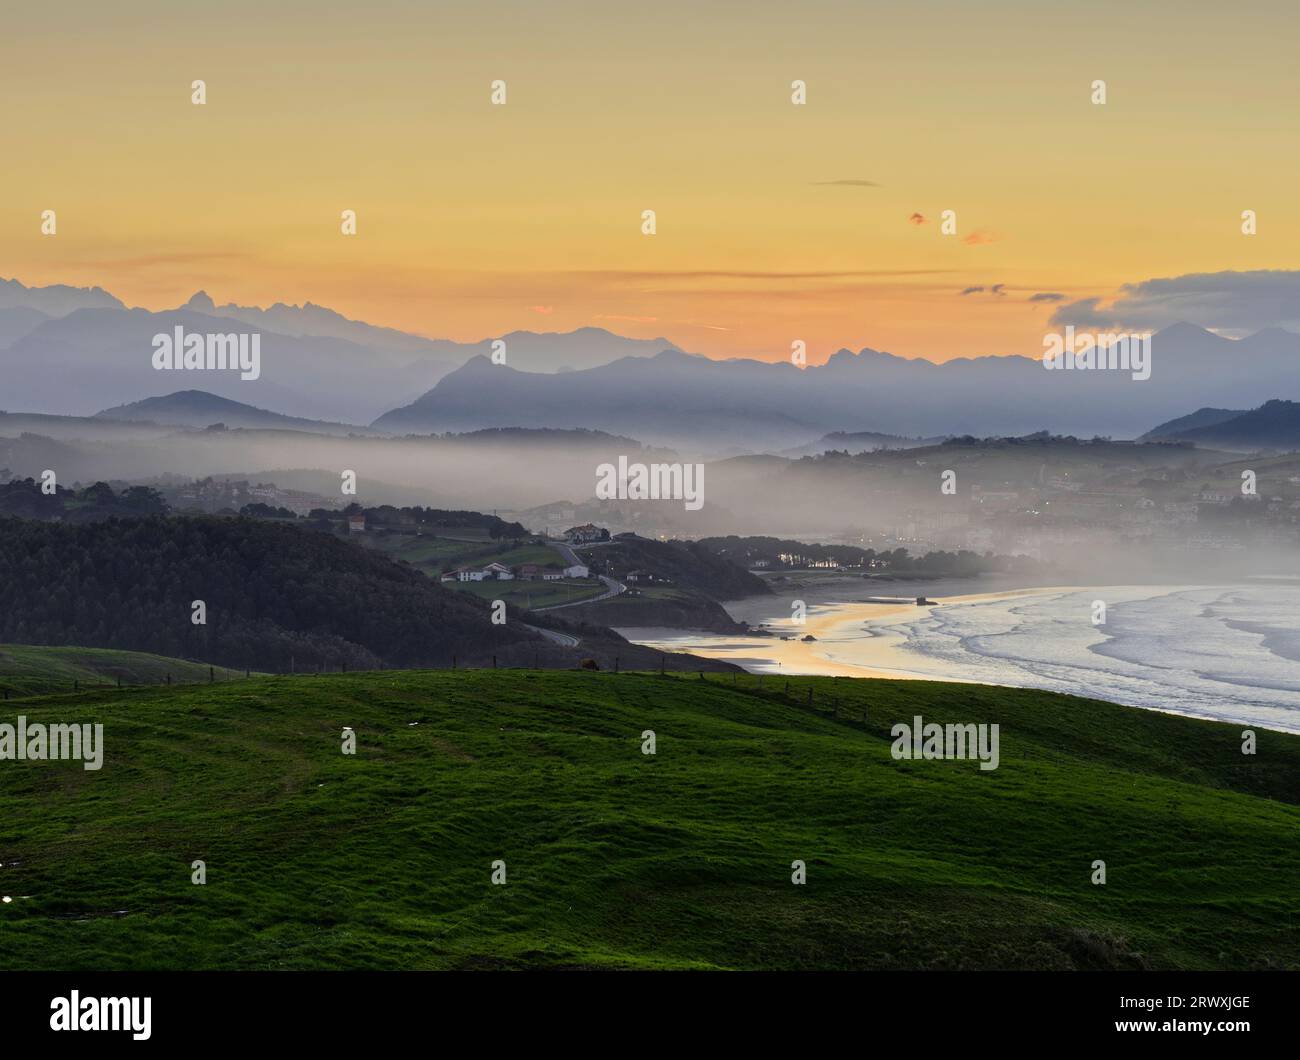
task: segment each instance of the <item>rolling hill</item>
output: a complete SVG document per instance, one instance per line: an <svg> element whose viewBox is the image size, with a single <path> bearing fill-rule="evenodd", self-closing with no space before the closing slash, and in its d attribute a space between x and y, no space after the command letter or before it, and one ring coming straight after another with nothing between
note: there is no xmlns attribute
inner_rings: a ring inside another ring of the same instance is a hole
<svg viewBox="0 0 1300 1060"><path fill-rule="evenodd" d="M66 692L98 686L143 685L179 684L244 679L245 672L185 660L137 652L79 647L47 647L30 645L0 644L0 692L20 696Z"/></svg>
<svg viewBox="0 0 1300 1060"><path fill-rule="evenodd" d="M771 593L766 581L693 541L658 541L631 534L601 545L577 546L575 551L594 573L610 576L630 586L627 592L566 610L566 615L577 620L615 628L660 627L706 629L725 633L747 628L730 617L719 601Z"/></svg>
<svg viewBox="0 0 1300 1060"><path fill-rule="evenodd" d="M0 642L96 647L143 651L235 667L271 670L361 668L402 665L437 665L484 660L513 646L531 649L540 638L513 619L503 626L491 623L488 606L447 590L415 570L325 533L254 518L154 517L73 525L41 523L18 519L0 520ZM205 623L192 622L194 600L205 604Z"/></svg>
<svg viewBox="0 0 1300 1060"><path fill-rule="evenodd" d="M139 422L202 428L220 423L229 428L280 430L293 430L326 435L368 435L376 433L367 427L294 417L262 409L200 390L184 390L107 409L96 414L96 418L116 421Z"/></svg>
<svg viewBox="0 0 1300 1060"><path fill-rule="evenodd" d="M910 449L940 444L945 440L941 437L925 438L909 438L869 431L848 432L838 431L826 434L815 442L781 451L778 455L789 458L819 455L828 451L845 451L851 453L869 452L882 449Z"/></svg>
<svg viewBox="0 0 1300 1060"><path fill-rule="evenodd" d="M660 651L631 643L607 627L587 623L574 638L547 637L536 628L555 624L525 613L529 603L506 591L515 582L483 584L479 595L446 588L422 568L320 529L256 518L153 516L58 524L0 517L0 643L117 649L270 672L331 672L399 666L444 667L484 665L566 667L589 661L602 668L733 670L731 663ZM499 525L500 521L471 512L429 512L430 517L468 517ZM508 602L504 625L491 620L494 599ZM206 623L192 622L196 599L205 603Z"/></svg>
<svg viewBox="0 0 1300 1060"><path fill-rule="evenodd" d="M5 764L0 782L0 928L10 969L802 969L1300 969L1300 808L1294 779L1300 769L1300 738L1260 731L1257 756L1242 756L1240 728L1032 691L926 682L715 677L483 670L257 678L210 686L109 690L9 702L31 722L102 722L106 739L103 769L88 773L75 762ZM1000 768L983 772L974 761L899 761L891 756L891 726L920 716L937 723L999 723ZM341 754L342 727L355 730L357 754ZM191 883L194 860L205 862L206 884ZM656 733L656 755L641 753L646 730ZM806 884L792 884L792 862L806 865ZM506 883L492 885L493 862L504 862ZM1105 861L1106 884L1093 884L1094 862Z"/></svg>
<svg viewBox="0 0 1300 1060"><path fill-rule="evenodd" d="M1272 449L1288 451L1300 449L1300 403L1281 400L1270 400L1258 408L1236 414L1219 421L1181 430L1168 436L1170 440L1190 441L1199 446L1241 451Z"/></svg>
<svg viewBox="0 0 1300 1060"><path fill-rule="evenodd" d="M1179 417L1161 424L1141 436L1140 441L1166 440L1177 439L1187 430L1217 425L1242 414L1246 410L1237 410L1205 407L1185 416Z"/></svg>

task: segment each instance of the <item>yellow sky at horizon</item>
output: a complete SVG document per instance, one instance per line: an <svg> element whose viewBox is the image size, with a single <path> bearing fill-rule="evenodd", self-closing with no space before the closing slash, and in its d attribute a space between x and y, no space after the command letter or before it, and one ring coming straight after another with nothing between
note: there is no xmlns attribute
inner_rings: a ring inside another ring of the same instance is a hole
<svg viewBox="0 0 1300 1060"><path fill-rule="evenodd" d="M933 358L1038 352L1052 305L1027 300L1037 292L1108 298L1124 283L1197 272L1291 268L1300 225L1289 191L1300 158L1292 16L1284 4L1093 4L1046 10L1035 4L924 2L889 8L856 4L448 4L228 3L210 8L128 0L112 9L62 2L13 16L0 70L9 139L0 205L0 274L35 284L101 285L132 305L167 309L202 287L220 303L316 302L369 322L468 342L518 329L561 331L592 325L717 356L788 357L791 340L804 339L814 364L842 346ZM1258 210L1260 235L1240 235L1240 210ZM339 234L340 210L358 211L358 236ZM39 234L43 209L58 210L58 236ZM957 236L938 234L941 210L957 211ZM1089 103L1092 79L1107 79L1107 105ZM190 104L192 79L207 80L208 105ZM807 106L790 104L792 79L808 82ZM488 101L493 78L508 83L506 107ZM657 235L640 234L643 209L657 211Z"/></svg>

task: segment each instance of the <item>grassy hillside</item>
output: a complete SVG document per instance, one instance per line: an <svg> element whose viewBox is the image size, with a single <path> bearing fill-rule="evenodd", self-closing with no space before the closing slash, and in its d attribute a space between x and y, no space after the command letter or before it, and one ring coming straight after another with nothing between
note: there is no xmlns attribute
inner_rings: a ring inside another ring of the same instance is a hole
<svg viewBox="0 0 1300 1060"><path fill-rule="evenodd" d="M479 539L461 539L410 534L385 533L365 536L358 543L409 564L435 580L439 580L444 571L460 567L481 567L495 561L511 568L531 563L556 573L564 568L562 553L545 544L525 543L517 545L505 540L493 540L484 535ZM513 609L531 610L600 596L607 591L605 585L595 578L548 581L517 578L505 581L459 582L440 583L446 588L488 601L503 600Z"/></svg>
<svg viewBox="0 0 1300 1060"><path fill-rule="evenodd" d="M495 968L499 967L862 968L1300 968L1300 738L1260 731L1257 756L1240 754L1240 729L1034 691L933 683L792 679L710 677L498 670L275 677L205 686L102 691L9 702L4 720L104 722L107 753L100 773L69 763L0 763L0 895L0 963L9 968ZM917 714L936 721L1000 723L1001 768L983 773L975 762L894 761L888 728ZM356 729L358 755L340 754L342 726ZM192 859L207 861L207 885L190 884ZM1094 858L1107 862L1107 885L1088 882ZM658 755L641 754L642 730L657 732ZM489 884L494 859L507 861L507 884ZM791 885L792 860L807 862L807 885Z"/></svg>
<svg viewBox="0 0 1300 1060"><path fill-rule="evenodd" d="M359 535L356 543L404 561L435 578L446 570L463 566L483 566L493 562L514 566L528 563L558 567L562 566L560 554L545 545L522 544L516 548L510 541L490 539L485 533L474 538L471 531L456 531L464 536L435 536L430 533L417 535L413 533L387 533Z"/></svg>
<svg viewBox="0 0 1300 1060"><path fill-rule="evenodd" d="M762 579L695 542L652 540L633 535L605 544L576 548L576 552L593 571L628 583L629 592L572 610L572 616L584 622L612 627L667 627L706 629L725 633L746 628L731 617L718 601L771 592L769 585ZM655 580L632 580L633 572L650 573Z"/></svg>
<svg viewBox="0 0 1300 1060"><path fill-rule="evenodd" d="M211 676L219 681L245 678L244 672L215 667L210 674L208 665L146 653L77 647L49 647L25 645L0 645L0 691L16 696L69 691L76 685L86 688L98 685L116 686L120 682L127 685L165 684L169 676L173 683L208 682Z"/></svg>
<svg viewBox="0 0 1300 1060"><path fill-rule="evenodd" d="M575 550L593 570L621 579L634 570L649 571L658 578L667 579L675 588L716 600L732 599L771 592L766 582L742 567L721 558L709 549L694 541L657 541L640 537L628 537L601 545L579 547Z"/></svg>
<svg viewBox="0 0 1300 1060"><path fill-rule="evenodd" d="M565 610L568 617L593 625L617 628L646 627L666 627L684 629L701 629L719 632L735 632L748 627L733 619L721 604L696 592L679 588L674 585L633 587L623 594L593 603L575 606Z"/></svg>

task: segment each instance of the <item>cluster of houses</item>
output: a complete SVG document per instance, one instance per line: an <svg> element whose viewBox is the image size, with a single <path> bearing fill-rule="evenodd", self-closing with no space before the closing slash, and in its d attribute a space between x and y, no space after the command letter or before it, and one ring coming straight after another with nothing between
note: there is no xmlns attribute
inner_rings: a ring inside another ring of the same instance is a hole
<svg viewBox="0 0 1300 1060"><path fill-rule="evenodd" d="M578 545L610 540L609 530L591 523L587 523L569 528L564 535L566 541L571 545Z"/></svg>
<svg viewBox="0 0 1300 1060"><path fill-rule="evenodd" d="M491 580L557 581L567 578L586 578L590 576L589 568L582 564L575 564L564 568L544 567L534 564L525 564L512 568L496 561L481 567L464 567L446 572L441 577L441 582L477 582Z"/></svg>
<svg viewBox="0 0 1300 1060"><path fill-rule="evenodd" d="M300 516L306 515L314 508L327 503L324 498L310 492L282 489L271 483L251 483L246 480L233 480L208 477L178 484L173 476L167 476L159 488L168 504L177 511L202 511L208 513L217 513L227 509L235 512L246 504L263 503L273 507L282 507L293 511Z"/></svg>

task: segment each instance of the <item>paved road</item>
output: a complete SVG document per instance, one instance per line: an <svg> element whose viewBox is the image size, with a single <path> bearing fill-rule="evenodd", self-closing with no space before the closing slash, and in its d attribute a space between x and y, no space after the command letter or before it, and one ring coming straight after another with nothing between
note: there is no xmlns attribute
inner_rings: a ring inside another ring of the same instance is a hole
<svg viewBox="0 0 1300 1060"><path fill-rule="evenodd" d="M580 637L523 623L525 627L538 633L548 640L559 645L567 647L577 647L580 643Z"/></svg>
<svg viewBox="0 0 1300 1060"><path fill-rule="evenodd" d="M606 576L598 575L607 590L598 596L585 598L580 600L531 609L538 613L602 601L627 592L627 585ZM580 565L587 566L567 543L548 540L547 544L558 551L567 566Z"/></svg>
<svg viewBox="0 0 1300 1060"><path fill-rule="evenodd" d="M595 602L599 600L604 600L621 594L627 591L627 585L617 581L615 579L602 575L597 575L606 587L608 591L600 596L586 602Z"/></svg>
<svg viewBox="0 0 1300 1060"><path fill-rule="evenodd" d="M545 607L531 609L538 613L599 602L621 594L628 590L626 585L606 576L598 576L606 588L605 592L595 597L590 597L575 601L552 605Z"/></svg>
<svg viewBox="0 0 1300 1060"><path fill-rule="evenodd" d="M548 544L559 552L564 561L565 567L576 565L586 565L576 554L570 546L566 543L554 541L547 541Z"/></svg>

